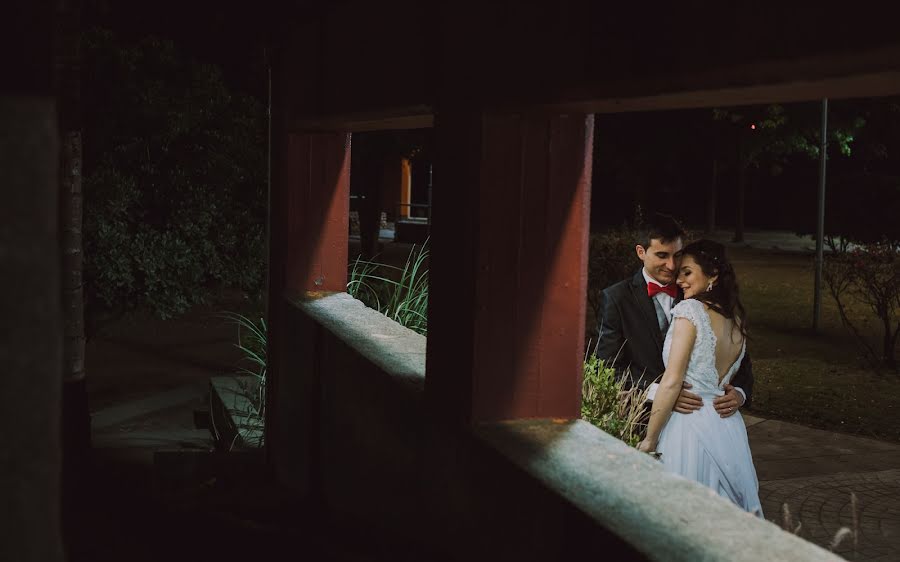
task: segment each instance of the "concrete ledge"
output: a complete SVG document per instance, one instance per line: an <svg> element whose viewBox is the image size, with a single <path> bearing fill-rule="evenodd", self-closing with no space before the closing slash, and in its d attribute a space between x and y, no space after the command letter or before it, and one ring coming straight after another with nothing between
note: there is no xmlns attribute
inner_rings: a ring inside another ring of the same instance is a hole
<svg viewBox="0 0 900 562"><path fill-rule="evenodd" d="M425 373L426 337L400 325L345 293L336 293L317 299L298 301L294 303L311 318L348 346L379 367L382 371L403 384L424 390Z"/></svg>
<svg viewBox="0 0 900 562"><path fill-rule="evenodd" d="M837 556L815 545L783 531L775 525L744 512L703 486L664 472L660 464L583 421L523 420L482 425L476 429L476 435L534 478L652 559L671 561L721 560L734 561L784 560L801 561L843 560Z"/></svg>
<svg viewBox="0 0 900 562"><path fill-rule="evenodd" d="M624 559L646 558L670 561L840 560L837 556L742 511L707 488L663 472L660 464L583 421L524 420L483 425L473 429L429 424L424 396L426 338L401 326L343 293L290 301L286 322L286 358L279 380L282 399L279 415L285 441L279 462L282 478L296 490L321 497L323 511L350 528L366 530L376 539L411 551L440 545L446 560L469 560L472 552L495 553L497 559L540 560L590 547L598 557L617 546L637 549ZM543 529L522 538L524 527Z"/></svg>

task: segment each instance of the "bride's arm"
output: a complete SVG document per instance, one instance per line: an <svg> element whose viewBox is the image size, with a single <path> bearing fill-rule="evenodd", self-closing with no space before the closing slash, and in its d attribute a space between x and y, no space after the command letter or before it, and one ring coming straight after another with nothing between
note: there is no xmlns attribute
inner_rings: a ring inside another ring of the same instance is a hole
<svg viewBox="0 0 900 562"><path fill-rule="evenodd" d="M646 437L637 447L642 451L655 451L659 436L668 419L682 389L682 385L696 335L696 329L691 321L682 317L678 317L674 324L668 364L660 382L653 404Z"/></svg>

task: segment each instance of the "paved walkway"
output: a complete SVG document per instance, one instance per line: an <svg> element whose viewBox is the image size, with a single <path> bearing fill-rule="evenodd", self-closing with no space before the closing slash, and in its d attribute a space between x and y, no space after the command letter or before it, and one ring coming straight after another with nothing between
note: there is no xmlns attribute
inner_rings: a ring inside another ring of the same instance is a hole
<svg viewBox="0 0 900 562"><path fill-rule="evenodd" d="M841 527L859 530L856 536L850 534L835 548L835 552L853 561L877 561L900 560L900 444L886 442L808 428L803 426L744 415L760 483L760 496L767 519L781 525L786 504L794 527L800 525L799 535L827 549Z"/></svg>
<svg viewBox="0 0 900 562"><path fill-rule="evenodd" d="M789 231L757 230L745 230L744 241L740 243L732 242L734 235L734 230L718 230L713 233L702 235L732 247L743 247L788 252L813 253L816 247L815 239L808 235L801 236Z"/></svg>

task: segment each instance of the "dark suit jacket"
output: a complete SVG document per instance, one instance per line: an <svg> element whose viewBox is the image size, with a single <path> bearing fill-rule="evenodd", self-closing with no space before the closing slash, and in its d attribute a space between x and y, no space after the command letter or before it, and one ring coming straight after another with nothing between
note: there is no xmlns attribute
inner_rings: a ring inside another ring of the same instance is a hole
<svg viewBox="0 0 900 562"><path fill-rule="evenodd" d="M642 388L657 380L664 370L662 355L664 336L659 329L655 306L647 293L647 284L640 269L631 279L627 279L613 285L604 290L603 312L598 324L598 341L595 351L599 358L609 361L615 360L615 368L621 377L629 376L626 382L629 386L636 384ZM744 358L731 383L744 391L746 398L744 406L749 407L751 403L753 382L752 366L749 354L745 354Z"/></svg>

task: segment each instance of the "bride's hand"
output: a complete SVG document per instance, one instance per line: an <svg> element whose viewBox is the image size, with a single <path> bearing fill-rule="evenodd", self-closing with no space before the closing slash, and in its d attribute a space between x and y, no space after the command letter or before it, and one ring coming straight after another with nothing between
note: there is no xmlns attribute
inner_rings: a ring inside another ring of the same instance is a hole
<svg viewBox="0 0 900 562"><path fill-rule="evenodd" d="M642 452L647 453L655 451L657 443L646 438L638 444L637 449Z"/></svg>

